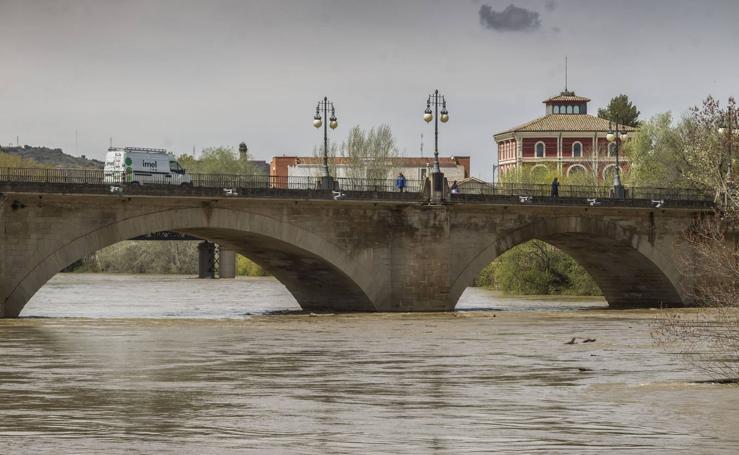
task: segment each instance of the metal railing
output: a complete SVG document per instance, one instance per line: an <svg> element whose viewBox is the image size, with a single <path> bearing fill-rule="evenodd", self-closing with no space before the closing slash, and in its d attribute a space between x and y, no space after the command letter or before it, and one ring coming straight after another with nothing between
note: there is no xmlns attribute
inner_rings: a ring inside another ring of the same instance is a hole
<svg viewBox="0 0 739 455"><path fill-rule="evenodd" d="M497 197L514 196L538 198L551 198L551 185L547 184L512 183L495 183L465 182L452 197L459 199L471 199L465 196L480 196L480 199L488 199ZM702 190L685 188L626 187L624 200L670 200L712 202L714 196ZM558 189L558 198L564 198L609 199L614 197L614 186L596 185L560 185Z"/></svg>
<svg viewBox="0 0 739 455"><path fill-rule="evenodd" d="M241 190L285 190L390 193L401 193L400 189L396 187L395 180L383 179L335 178L331 188L325 188L323 177L222 174L141 173L132 174L105 172L99 169L12 168L0 168L0 182L19 183L99 185L111 185L170 188L175 187L211 188ZM422 189L422 181L407 180L402 192L417 193Z"/></svg>
<svg viewBox="0 0 739 455"><path fill-rule="evenodd" d="M100 169L10 168L0 168L0 183L32 184L35 189L57 184L77 185L77 188L88 187L85 192L110 192L111 185L136 194L165 194L176 193L180 187L188 194L266 195L307 194L338 198L387 198L418 199L424 187L424 181L406 180L402 193L396 186L396 180L389 179L334 178L332 188L326 188L322 177L221 174L141 174L107 173ZM551 196L551 186L547 184L468 182L463 183L451 197L452 202L493 202L518 197L556 201ZM705 205L713 202L713 195L696 189L670 188L627 187L624 201L682 201ZM557 201L561 203L576 200L608 200L615 201L612 186L592 185L560 185Z"/></svg>

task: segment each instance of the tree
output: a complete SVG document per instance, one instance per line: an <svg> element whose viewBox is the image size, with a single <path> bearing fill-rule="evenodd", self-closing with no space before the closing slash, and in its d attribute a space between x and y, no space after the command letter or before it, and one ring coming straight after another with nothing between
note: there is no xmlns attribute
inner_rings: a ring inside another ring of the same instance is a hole
<svg viewBox="0 0 739 455"><path fill-rule="evenodd" d="M179 163L190 173L215 174L228 174L251 175L256 173L255 167L246 159L241 159L237 151L230 147L211 147L203 150L200 157L196 159L193 155L183 154L178 157Z"/></svg>
<svg viewBox="0 0 739 455"><path fill-rule="evenodd" d="M552 182L555 176L562 185L591 186L596 186L600 184L596 175L592 170L585 170L581 172L574 171L568 175L561 173L556 169L544 163L532 166L528 164L505 173L500 176L500 183L505 184L525 184L548 185ZM591 165L595 168L595 162Z"/></svg>
<svg viewBox="0 0 739 455"><path fill-rule="evenodd" d="M376 179L387 179L393 165L392 159L399 155L391 129L388 125L384 124L366 131L362 130L359 125L353 127L349 132L347 139L342 145L341 154L348 159L347 176L353 178Z"/></svg>
<svg viewBox="0 0 739 455"><path fill-rule="evenodd" d="M555 294L580 295L601 295L600 290L588 273L574 259L555 247L539 240L533 240L512 248L494 261L482 271L475 281L477 285L493 287L507 293L523 295L530 294L542 295Z"/></svg>
<svg viewBox="0 0 739 455"><path fill-rule="evenodd" d="M625 94L621 94L611 99L611 100L606 108L600 108L598 111L598 117L603 118L618 123L634 127L638 127L639 123L638 116L639 118L640 113L636 107Z"/></svg>
<svg viewBox="0 0 739 455"><path fill-rule="evenodd" d="M731 152L739 143L739 136L726 130L723 134L719 133L719 128L729 121L736 125L739 119L735 100L730 98L726 109L721 109L719 101L709 96L701 106L692 108L690 114L683 123L684 149L684 155L687 165L683 173L686 179L697 187L713 193L725 216L730 216L733 222L739 213L739 196L736 191L736 186L729 168L734 166Z"/></svg>
<svg viewBox="0 0 739 455"><path fill-rule="evenodd" d="M685 154L685 121L674 127L670 112L657 115L642 123L637 131L631 135L631 139L625 144L624 154L629 157L630 163L628 183L633 186L654 187L661 187L667 184L677 187L693 187L693 183L685 177L687 170L690 166L688 158Z"/></svg>
<svg viewBox="0 0 739 455"><path fill-rule="evenodd" d="M330 176L338 177L336 166L336 158L339 152L339 147L337 143L329 139L328 143L327 158L327 162ZM314 177L319 177L323 176L322 160L324 155L324 145L321 145L313 147L313 155L321 160L321 165L313 170Z"/></svg>
<svg viewBox="0 0 739 455"><path fill-rule="evenodd" d="M27 159L15 154L7 153L3 152L0 148L0 168L4 167L19 168L44 168L50 166L45 166L31 159Z"/></svg>
<svg viewBox="0 0 739 455"><path fill-rule="evenodd" d="M252 276L256 277L269 276L269 274L257 264L248 258L239 254L236 257L236 274L240 276Z"/></svg>
<svg viewBox="0 0 739 455"><path fill-rule="evenodd" d="M653 335L658 342L669 344L671 350L676 343L683 354L703 368L711 375L723 378L739 378L739 246L739 194L729 171L733 166L731 151L739 142L739 136L727 131L719 133L719 127L728 122L739 123L735 100L730 98L726 109L721 109L719 101L709 96L700 107L694 107L678 128L682 141L681 147L684 164L679 170L681 177L695 187L713 194L717 207L716 215L699 218L681 238L690 252L678 258L677 265L683 275L693 278L683 282L683 292L706 311L696 314L669 313L655 325ZM682 247L675 251L685 251Z"/></svg>

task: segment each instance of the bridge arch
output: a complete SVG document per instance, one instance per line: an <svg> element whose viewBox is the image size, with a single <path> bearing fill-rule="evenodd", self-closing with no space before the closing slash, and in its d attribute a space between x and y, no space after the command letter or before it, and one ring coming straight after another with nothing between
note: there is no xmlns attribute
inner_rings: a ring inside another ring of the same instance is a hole
<svg viewBox="0 0 739 455"><path fill-rule="evenodd" d="M291 222L245 210L223 209L204 206L165 209L117 220L87 229L80 227L74 236L46 245L34 254L30 264L13 287L2 308L2 317L17 317L28 300L54 275L75 261L107 246L151 232L174 231L193 235L219 243L249 257L283 283L304 309L318 311L375 311L372 298L365 289L372 289L370 275L362 272L362 257L349 257L341 248L322 237Z"/></svg>
<svg viewBox="0 0 739 455"><path fill-rule="evenodd" d="M516 229L500 233L466 262L452 279L449 298L456 303L465 288L469 286L484 267L511 248L531 240L540 240L555 246L569 255L588 271L600 288L610 307L633 307L681 306L689 302L682 292L681 276L675 265L673 258L667 256L649 239L635 230L614 220L598 217L571 216L567 217L538 217Z"/></svg>

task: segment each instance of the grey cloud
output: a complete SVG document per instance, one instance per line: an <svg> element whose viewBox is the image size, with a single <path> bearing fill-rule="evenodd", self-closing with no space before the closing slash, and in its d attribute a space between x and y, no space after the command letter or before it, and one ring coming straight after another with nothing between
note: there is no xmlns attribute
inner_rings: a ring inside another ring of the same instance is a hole
<svg viewBox="0 0 739 455"><path fill-rule="evenodd" d="M554 11L556 9L557 5L556 0L546 0L545 3L545 9L550 12Z"/></svg>
<svg viewBox="0 0 739 455"><path fill-rule="evenodd" d="M503 10L499 12L493 10L491 6L487 5L482 5L479 11L480 20L482 25L487 28L499 31L531 31L539 29L541 23L538 12L533 11L510 4Z"/></svg>

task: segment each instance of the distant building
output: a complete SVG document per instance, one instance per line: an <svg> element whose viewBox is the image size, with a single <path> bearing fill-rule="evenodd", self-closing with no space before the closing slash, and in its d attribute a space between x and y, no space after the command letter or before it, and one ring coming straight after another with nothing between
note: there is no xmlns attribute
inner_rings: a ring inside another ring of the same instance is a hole
<svg viewBox="0 0 739 455"><path fill-rule="evenodd" d="M469 177L464 179L457 181L459 191L463 193L473 194L478 193L484 193L493 191L493 185L490 183L475 177ZM451 183L454 181L450 181L450 185Z"/></svg>
<svg viewBox="0 0 739 455"><path fill-rule="evenodd" d="M544 172L554 170L560 174L570 176L574 173L592 173L597 179L610 181L615 170L615 144L607 142L606 135L609 130L609 121L588 114L588 97L576 96L574 92L564 90L560 95L544 100L545 108L545 115L515 127L493 135L498 146L499 168L501 175L519 169L535 173L538 169ZM628 168L628 159L619 156L622 170ZM633 127L626 127L627 132L635 131Z"/></svg>
<svg viewBox="0 0 739 455"><path fill-rule="evenodd" d="M270 175L282 177L316 177L322 175L323 165L323 158L319 157L279 156L272 159L270 167ZM408 180L423 180L432 170L434 161L433 157L398 157L389 159L387 163L388 172L387 179L391 179L402 172ZM449 182L466 178L470 176L470 156L465 156L439 157L440 168ZM351 161L344 157L329 158L329 165L331 169L335 169L335 177L341 178L350 176Z"/></svg>
<svg viewBox="0 0 739 455"><path fill-rule="evenodd" d="M263 160L248 160L247 163L253 167L256 174L263 175L268 175L270 171L270 164Z"/></svg>

